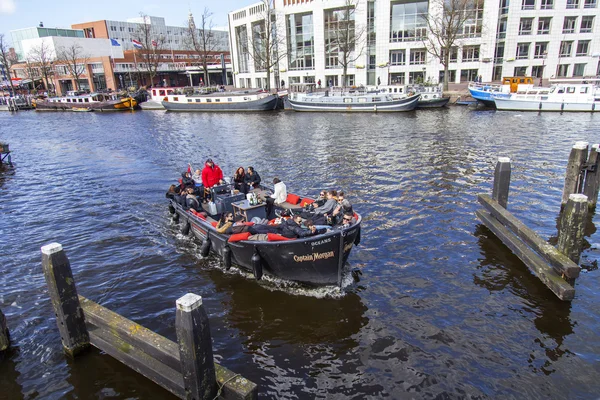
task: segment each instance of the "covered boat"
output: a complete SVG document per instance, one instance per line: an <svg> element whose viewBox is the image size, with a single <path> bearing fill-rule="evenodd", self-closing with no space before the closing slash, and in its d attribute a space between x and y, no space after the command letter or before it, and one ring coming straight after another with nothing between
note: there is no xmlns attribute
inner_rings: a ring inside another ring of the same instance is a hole
<svg viewBox="0 0 600 400"><path fill-rule="evenodd" d="M496 108L495 98L505 98L510 96L510 94L518 91L533 87L533 78L529 77L504 77L501 85L499 84L476 82L470 82L468 88L472 98L488 107Z"/></svg>
<svg viewBox="0 0 600 400"><path fill-rule="evenodd" d="M293 92L288 95L287 101L291 110L298 111L345 112L390 112L413 111L417 106L420 95L413 93L389 93L378 90L374 91L370 91L362 87L357 88L331 88L333 89L317 92Z"/></svg>
<svg viewBox="0 0 600 400"><path fill-rule="evenodd" d="M596 112L600 111L600 87L597 80L596 83L578 83L574 82L564 83L557 83L548 88L541 87L522 90L512 93L509 97L495 98L496 108L500 110L525 111L556 111L561 112L565 111L582 112Z"/></svg>
<svg viewBox="0 0 600 400"><path fill-rule="evenodd" d="M162 106L169 111L215 111L219 112L228 111L270 111L277 108L279 96L261 91L245 91L243 92L223 92L180 94L172 93L165 96L162 100Z"/></svg>
<svg viewBox="0 0 600 400"><path fill-rule="evenodd" d="M179 223L184 234L191 233L202 242L201 253L204 257L211 253L221 258L224 268L228 269L234 264L247 271L253 273L256 279L260 280L264 273L282 279L312 286L341 285L342 281L344 265L354 245L360 243L360 232L361 216L355 213L356 223L344 228L333 228L322 234L298 239L286 239L277 235L268 234L269 240L265 241L247 240L232 241L233 235L218 233L216 229L217 214L207 216L192 210L187 210L174 200L170 199L169 209ZM239 196L235 194L229 195L229 188L225 188L224 195L213 194L220 203L219 211L225 212L231 204L228 200L229 196ZM278 206L284 209L301 211L301 203L293 204L300 197L288 193L288 201ZM263 197L269 193L267 188L262 186L254 191L259 197ZM204 210L210 214L209 208L204 204Z"/></svg>
<svg viewBox="0 0 600 400"><path fill-rule="evenodd" d="M96 93L90 94L83 94L50 98L35 101L35 107L37 111L124 111L133 110L137 105L137 101L131 97L120 98L116 94Z"/></svg>

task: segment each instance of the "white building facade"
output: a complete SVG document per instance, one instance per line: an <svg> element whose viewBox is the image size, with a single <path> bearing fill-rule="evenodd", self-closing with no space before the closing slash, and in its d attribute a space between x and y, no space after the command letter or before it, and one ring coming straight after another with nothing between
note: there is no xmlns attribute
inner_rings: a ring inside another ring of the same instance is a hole
<svg viewBox="0 0 600 400"><path fill-rule="evenodd" d="M499 81L504 76L530 76L541 78L594 76L600 74L600 14L597 0L516 0L482 1L473 15L464 25L459 45L451 53L449 72L450 83L469 82L480 76L483 81ZM363 33L355 49L356 60L348 67L346 85L405 84L424 82L438 83L443 80L444 69L438 59L428 53L423 39L428 33L426 18L440 18L442 13L440 1L400 0L357 0L354 17L355 31ZM330 40L338 12L346 5L347 0L273 0L273 11L278 41L284 49L277 49L283 56L278 65L271 68L271 88L290 83L316 83L341 85L343 72ZM266 86L267 73L252 58L252 32L265 15L263 2L229 13L229 33L235 85L242 88Z"/></svg>

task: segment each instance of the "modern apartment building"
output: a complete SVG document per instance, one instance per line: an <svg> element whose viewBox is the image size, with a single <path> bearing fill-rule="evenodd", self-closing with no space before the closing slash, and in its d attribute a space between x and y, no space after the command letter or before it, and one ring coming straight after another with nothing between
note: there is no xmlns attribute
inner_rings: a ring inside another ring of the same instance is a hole
<svg viewBox="0 0 600 400"><path fill-rule="evenodd" d="M597 0L501 0L497 2L482 0L462 27L460 43L450 53L449 82L468 82L479 76L485 81L498 81L504 76L532 76L546 79L554 77L580 77L600 74L600 18ZM351 18L354 31L361 35L354 51L355 60L347 70L347 85L404 84L419 82L439 82L443 80L444 66L427 51L424 39L429 33L426 18L442 18L441 1L399 0L355 0L356 9ZM271 87L278 87L281 83L322 82L323 86L331 83L340 86L343 72L340 62L340 51L331 41L339 28L340 14L348 0L273 0L273 18L279 53L284 55L277 66L271 69ZM265 87L267 73L252 53L257 49L252 43L265 16L265 3L261 2L229 13L229 25L235 85L239 87Z"/></svg>

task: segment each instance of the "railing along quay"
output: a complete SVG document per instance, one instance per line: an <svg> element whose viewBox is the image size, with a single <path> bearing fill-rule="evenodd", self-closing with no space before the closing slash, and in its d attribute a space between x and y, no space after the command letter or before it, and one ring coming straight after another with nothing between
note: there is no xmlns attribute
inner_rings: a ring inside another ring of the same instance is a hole
<svg viewBox="0 0 600 400"><path fill-rule="evenodd" d="M65 353L72 357L79 355L91 345L103 351L182 399L257 399L257 385L213 361L212 342L208 317L203 307L201 296L189 293L176 300L176 318L175 327L178 343L169 340L82 296L78 296L69 261L61 245L57 242L41 247L43 269Z"/></svg>
<svg viewBox="0 0 600 400"><path fill-rule="evenodd" d="M499 157L495 170L492 195L480 194L477 199L485 208L477 210L476 214L486 227L491 231L561 300L570 301L575 297L575 281L580 275L579 261L583 246L585 226L588 218L588 209L595 209L600 183L598 144L593 145L588 155L588 142L578 142L573 146L568 162L561 202L561 212L558 219L558 242L555 248L519 220L507 210L511 170L510 158Z"/></svg>

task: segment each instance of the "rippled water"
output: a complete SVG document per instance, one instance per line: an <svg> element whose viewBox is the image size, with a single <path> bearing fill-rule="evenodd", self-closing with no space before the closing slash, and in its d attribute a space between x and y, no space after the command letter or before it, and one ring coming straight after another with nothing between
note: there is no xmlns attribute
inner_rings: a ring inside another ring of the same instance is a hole
<svg viewBox="0 0 600 400"><path fill-rule="evenodd" d="M169 398L170 394L96 350L72 361L64 356L42 272L40 246L55 241L64 245L71 262L79 293L174 340L175 300L189 291L202 295L210 320L216 358L225 366L257 383L263 398L596 398L600 391L599 292L597 216L591 218L583 261L585 269L576 285L576 298L571 304L559 302L475 217L477 193L490 193L494 165L498 156L508 156L514 161L509 209L546 239L555 236L565 169L570 149L576 140L598 142L600 116L588 114L527 114L478 111L460 107L394 115L270 114L169 114L162 112L102 113L0 113L0 139L10 143L15 169L0 173L0 305L11 329L13 348L0 365L0 398L18 399ZM277 175L294 191L313 194L324 187L342 189L364 216L362 242L350 256L351 267L362 271L359 283L348 279L345 289L302 290L276 281L258 283L245 273L223 271L215 258L201 259L197 242L179 234L169 217L164 192L189 162L198 167L208 155L231 174L237 166L253 165L267 182Z"/></svg>

